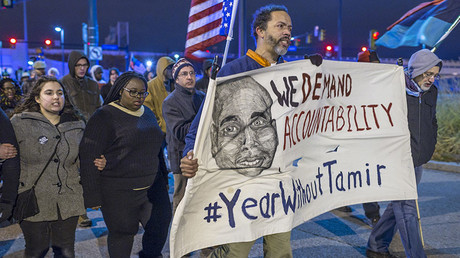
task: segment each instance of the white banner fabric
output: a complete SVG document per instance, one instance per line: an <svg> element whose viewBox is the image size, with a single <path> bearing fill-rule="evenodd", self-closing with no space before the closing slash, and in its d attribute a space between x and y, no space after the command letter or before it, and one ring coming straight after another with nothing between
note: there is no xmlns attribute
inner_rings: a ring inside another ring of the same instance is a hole
<svg viewBox="0 0 460 258"><path fill-rule="evenodd" d="M195 156L199 161L199 170L193 179L189 179L184 199L180 203L173 220L170 241L171 257L179 257L194 250L225 243L250 241L265 235L289 231L298 225L323 213L342 206L368 202L417 198L414 170L411 156L403 68L395 65L347 62L325 61L318 67L312 65L309 60L300 60L222 78L211 84L201 119L195 147Z"/></svg>

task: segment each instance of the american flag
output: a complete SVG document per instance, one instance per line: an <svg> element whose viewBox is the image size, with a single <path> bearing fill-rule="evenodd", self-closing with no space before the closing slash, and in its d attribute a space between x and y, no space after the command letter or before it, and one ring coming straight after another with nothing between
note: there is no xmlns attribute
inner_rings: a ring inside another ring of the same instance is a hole
<svg viewBox="0 0 460 258"><path fill-rule="evenodd" d="M208 47L224 40L225 40L229 32L233 6L233 0L192 0L189 16L186 45L185 48L185 57L188 58L197 60L201 59L195 54L200 50L204 50Z"/></svg>

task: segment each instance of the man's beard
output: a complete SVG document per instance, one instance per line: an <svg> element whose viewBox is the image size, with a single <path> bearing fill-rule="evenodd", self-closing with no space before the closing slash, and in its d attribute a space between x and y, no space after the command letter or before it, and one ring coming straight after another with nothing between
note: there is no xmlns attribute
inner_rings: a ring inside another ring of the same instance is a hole
<svg viewBox="0 0 460 258"><path fill-rule="evenodd" d="M285 55L287 53L287 49L280 45L281 40L283 40L286 38L282 38L278 40L275 40L273 36L269 35L267 38L268 42L274 46L274 49L275 53L281 56Z"/></svg>

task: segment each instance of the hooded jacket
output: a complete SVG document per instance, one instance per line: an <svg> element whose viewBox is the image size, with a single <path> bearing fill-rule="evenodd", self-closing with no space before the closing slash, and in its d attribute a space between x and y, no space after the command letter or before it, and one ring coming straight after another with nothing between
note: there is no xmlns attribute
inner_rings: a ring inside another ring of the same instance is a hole
<svg viewBox="0 0 460 258"><path fill-rule="evenodd" d="M86 75L82 78L77 78L75 71L75 66L79 60L83 58L87 60L88 64L90 63L85 55L77 51L72 51L69 56L68 64L69 68L69 74L65 75L61 80L69 96L69 98L74 107L78 108L85 118L87 122L91 115L101 106L102 102L100 95L99 87L97 83Z"/></svg>
<svg viewBox="0 0 460 258"><path fill-rule="evenodd" d="M98 85L102 87L104 85L107 83L106 81L102 79L98 81L95 77L95 71L99 68L101 68L102 72L103 71L103 67L99 65L95 65L91 67L90 72L91 78L98 83Z"/></svg>
<svg viewBox="0 0 460 258"><path fill-rule="evenodd" d="M164 83L165 77L163 74L164 70L170 65L175 63L174 60L168 57L161 57L157 63L156 72L157 76L148 82L148 90L149 94L144 101L144 105L151 109L154 113L161 129L166 134L166 124L162 114L162 106L164 99L170 94L166 90Z"/></svg>
<svg viewBox="0 0 460 258"><path fill-rule="evenodd" d="M19 144L20 156L20 176L18 194L30 189L35 181L39 176L49 159L51 160L43 174L38 181L35 190L40 213L25 219L33 222L58 220L58 212L64 221L70 217L81 215L85 213L83 198L83 191L79 175L79 144L82 138L85 124L82 120L75 120L63 114L59 125L54 125L39 112L25 112L14 115L11 120ZM56 153L51 157L55 149Z"/></svg>

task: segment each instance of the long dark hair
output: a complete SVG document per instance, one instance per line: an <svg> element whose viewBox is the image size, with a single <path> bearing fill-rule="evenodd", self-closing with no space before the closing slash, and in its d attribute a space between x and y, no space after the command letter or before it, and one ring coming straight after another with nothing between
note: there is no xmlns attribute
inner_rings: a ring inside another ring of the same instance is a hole
<svg viewBox="0 0 460 258"><path fill-rule="evenodd" d="M40 105L36 102L36 98L39 98L41 90L46 83L50 82L54 82L59 83L63 90L65 101L64 108L59 115L66 114L70 115L73 119L78 120L84 120L84 119L80 112L71 103L67 93L63 84L54 77L45 75L40 78L34 85L29 95L22 104L15 109L13 114L18 114L24 112L41 112Z"/></svg>
<svg viewBox="0 0 460 258"><path fill-rule="evenodd" d="M104 101L103 105L106 105L112 102L120 99L120 91L133 79L138 79L142 81L146 90L147 90L147 82L143 75L140 74L133 71L130 71L123 73L117 78Z"/></svg>

